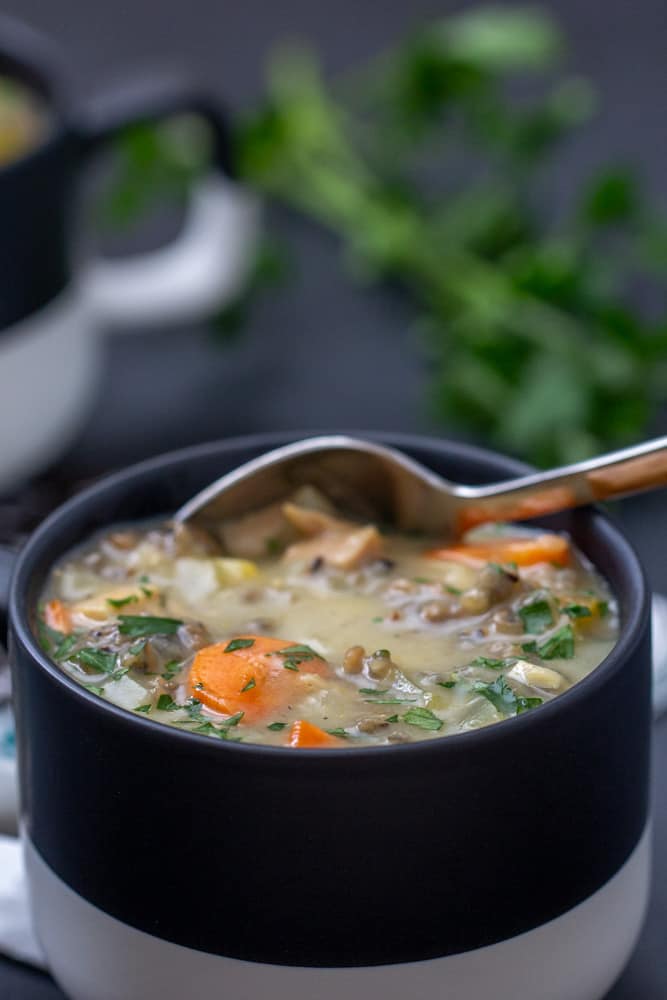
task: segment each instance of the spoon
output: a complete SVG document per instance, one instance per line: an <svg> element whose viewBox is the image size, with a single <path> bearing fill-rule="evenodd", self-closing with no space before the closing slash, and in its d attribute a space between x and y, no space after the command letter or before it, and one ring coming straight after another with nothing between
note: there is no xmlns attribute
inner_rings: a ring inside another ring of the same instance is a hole
<svg viewBox="0 0 667 1000"><path fill-rule="evenodd" d="M391 522L400 529L454 537L476 525L486 522L527 519L598 501L616 498L667 484L667 436L578 463L481 486L464 485L450 482L396 449L341 434L308 438L270 451L218 479L183 505L175 514L175 522L229 519L284 498L302 485L312 485L326 494L332 501L360 517Z"/></svg>

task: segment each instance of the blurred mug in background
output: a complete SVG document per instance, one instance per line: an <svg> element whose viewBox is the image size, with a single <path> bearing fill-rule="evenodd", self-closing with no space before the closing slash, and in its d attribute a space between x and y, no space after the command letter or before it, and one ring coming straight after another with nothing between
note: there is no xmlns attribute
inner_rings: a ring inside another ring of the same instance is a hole
<svg viewBox="0 0 667 1000"><path fill-rule="evenodd" d="M205 317L231 296L243 279L252 251L255 213L253 201L230 178L230 154L225 123L216 102L180 81L155 78L88 104L73 103L66 97L51 47L39 36L14 20L0 17L0 348L0 492L5 492L57 459L79 432L94 397L102 358L99 330L106 328L119 331ZM193 190L179 237L162 249L118 260L77 261L74 245L76 192L80 175L92 153L128 126L159 121L181 113L195 114L207 122L212 136L212 168Z"/></svg>

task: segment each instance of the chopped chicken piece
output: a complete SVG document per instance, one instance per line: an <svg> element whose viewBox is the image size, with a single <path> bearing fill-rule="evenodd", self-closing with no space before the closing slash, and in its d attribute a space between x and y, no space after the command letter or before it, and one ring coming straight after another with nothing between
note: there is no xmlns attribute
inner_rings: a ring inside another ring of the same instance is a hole
<svg viewBox="0 0 667 1000"><path fill-rule="evenodd" d="M286 560L300 560L309 561L316 558L322 558L328 565L344 570L353 569L367 562L377 559L382 555L383 547L382 537L375 526L371 525L359 527L343 522L337 522L340 526L326 530L304 541L293 544L286 550L285 556Z"/></svg>
<svg viewBox="0 0 667 1000"><path fill-rule="evenodd" d="M299 529L287 518L284 507L298 505L297 509L305 514L318 511L325 517L333 512L333 508L325 496L314 487L305 485L299 488L290 498L293 503L287 504L277 502L222 524L219 531L227 553L232 556L250 559L255 559L281 551L288 545L295 540Z"/></svg>

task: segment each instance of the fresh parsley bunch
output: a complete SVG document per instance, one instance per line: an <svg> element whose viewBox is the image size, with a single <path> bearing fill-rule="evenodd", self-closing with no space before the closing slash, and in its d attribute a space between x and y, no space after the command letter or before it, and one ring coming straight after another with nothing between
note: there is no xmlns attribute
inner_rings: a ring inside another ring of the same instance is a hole
<svg viewBox="0 0 667 1000"><path fill-rule="evenodd" d="M662 279L667 262L667 229L628 169L604 168L573 196L564 212L551 212L549 175L558 166L558 153L594 112L595 97L588 81L561 73L565 40L545 12L523 8L479 8L419 28L398 47L330 84L325 80L312 50L284 50L270 66L265 103L239 125L236 140L240 174L260 191L303 212L338 235L351 276L359 282L397 282L414 303L419 342L427 362L433 408L443 421L487 442L541 464L575 460L605 448L629 442L645 432L667 388L667 327ZM242 301L245 305L265 275L275 275L263 251Z"/></svg>

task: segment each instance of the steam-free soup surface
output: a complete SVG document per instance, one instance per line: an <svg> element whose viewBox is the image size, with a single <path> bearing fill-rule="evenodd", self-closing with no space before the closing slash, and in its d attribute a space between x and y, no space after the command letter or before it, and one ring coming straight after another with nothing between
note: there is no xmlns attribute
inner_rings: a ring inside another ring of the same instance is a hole
<svg viewBox="0 0 667 1000"><path fill-rule="evenodd" d="M611 649L617 633L617 610L608 586L565 536L507 526L479 530L456 545L379 530L378 525L350 522L313 488L304 487L287 501L205 530L168 524L115 527L95 537L53 569L39 614L40 639L62 669L100 696L156 721L220 739L294 747L350 747L431 739L479 728L525 712L535 711L593 670Z"/></svg>

